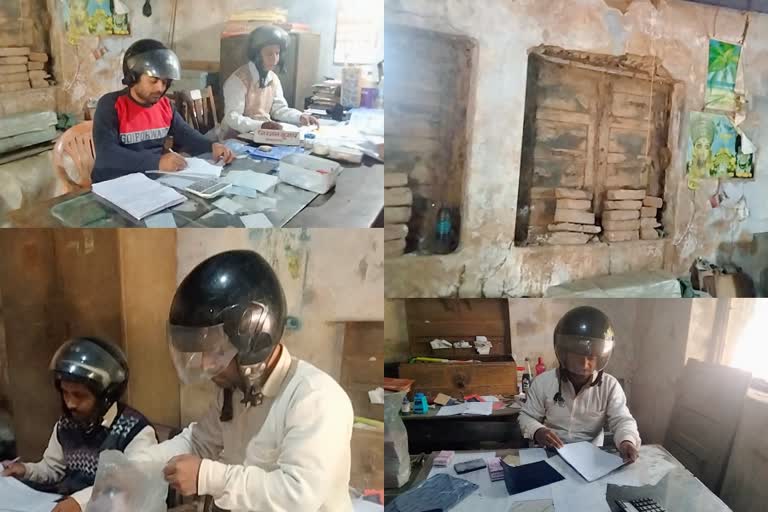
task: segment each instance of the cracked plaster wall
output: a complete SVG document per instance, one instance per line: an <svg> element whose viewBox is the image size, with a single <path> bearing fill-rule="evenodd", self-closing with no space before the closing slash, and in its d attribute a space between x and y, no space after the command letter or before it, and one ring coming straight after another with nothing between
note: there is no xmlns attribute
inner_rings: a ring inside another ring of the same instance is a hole
<svg viewBox="0 0 768 512"><path fill-rule="evenodd" d="M768 207L762 196L768 191L768 167L759 156L755 181L741 185L752 216L739 222L734 209L711 209L707 201L717 188L717 182L702 182L697 192L688 191L684 178L685 143L687 134L687 112L703 107L709 37L738 41L744 30L745 17L741 12L673 0L661 0L656 8L649 0L624 1L626 13L599 0L536 0L472 2L468 0L450 0L438 3L425 0L386 0L386 22L470 37L479 43L475 72L474 116L469 119L470 143L462 218L461 244L457 252L446 256L406 256L387 260L387 297L503 296L539 296L550 286L586 277L634 270L663 268L684 276L696 256L714 259L736 244L754 252L753 233L768 232ZM527 50L543 44L601 54L620 55L627 53L657 56L662 64L680 84L683 94L679 110L672 112L671 134L673 155L666 177L664 224L673 235L662 241L545 248L514 248L513 243L523 121ZM768 112L768 59L768 16L752 13L743 56L749 103L749 115L742 127L759 148L768 144L768 131L760 129L759 122Z"/></svg>

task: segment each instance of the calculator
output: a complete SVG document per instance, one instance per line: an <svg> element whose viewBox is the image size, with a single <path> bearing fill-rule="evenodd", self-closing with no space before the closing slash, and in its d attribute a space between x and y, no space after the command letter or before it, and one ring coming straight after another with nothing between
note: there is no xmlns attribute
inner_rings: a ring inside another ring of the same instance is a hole
<svg viewBox="0 0 768 512"><path fill-rule="evenodd" d="M629 501L623 501L617 500L616 502L621 509L626 512L666 512L666 510L660 506L652 498L642 498Z"/></svg>
<svg viewBox="0 0 768 512"><path fill-rule="evenodd" d="M197 181L188 186L185 190L191 193L204 198L211 198L216 196L226 189L230 187L232 183L228 183L213 179L205 180Z"/></svg>

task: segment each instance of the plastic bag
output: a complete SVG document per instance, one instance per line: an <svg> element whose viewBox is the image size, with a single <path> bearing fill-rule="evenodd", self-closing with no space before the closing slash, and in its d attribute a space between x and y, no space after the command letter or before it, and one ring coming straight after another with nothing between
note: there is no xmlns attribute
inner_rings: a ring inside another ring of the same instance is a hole
<svg viewBox="0 0 768 512"><path fill-rule="evenodd" d="M101 451L92 495L85 512L165 512L168 486L162 474L163 464L159 462L143 462L131 461L122 452L113 450Z"/></svg>
<svg viewBox="0 0 768 512"><path fill-rule="evenodd" d="M398 488L404 485L410 479L410 458L408 450L408 439L406 427L399 414L405 392L385 393L385 412L384 420L385 424L384 447L384 478L385 488Z"/></svg>

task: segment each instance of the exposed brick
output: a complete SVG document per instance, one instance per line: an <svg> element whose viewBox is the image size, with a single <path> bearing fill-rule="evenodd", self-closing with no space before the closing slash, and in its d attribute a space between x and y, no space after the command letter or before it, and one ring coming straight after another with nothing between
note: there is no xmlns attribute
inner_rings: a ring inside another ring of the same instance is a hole
<svg viewBox="0 0 768 512"><path fill-rule="evenodd" d="M384 220L385 224L399 224L406 223L410 220L411 216L411 207L384 207Z"/></svg>
<svg viewBox="0 0 768 512"><path fill-rule="evenodd" d="M602 217L603 221L610 221L633 220L638 219L640 215L640 212L636 210L607 210L602 213Z"/></svg>
<svg viewBox="0 0 768 512"><path fill-rule="evenodd" d="M639 239L639 230L633 230L631 231L604 231L603 236L604 240L611 242L631 241Z"/></svg>
<svg viewBox="0 0 768 512"><path fill-rule="evenodd" d="M401 172L386 172L384 175L384 184L385 188L406 186L408 183L408 174Z"/></svg>
<svg viewBox="0 0 768 512"><path fill-rule="evenodd" d="M661 223L658 222L656 218L642 218L640 222L640 227L643 228L653 228L660 227Z"/></svg>
<svg viewBox="0 0 768 512"><path fill-rule="evenodd" d="M405 249L406 243L404 239L397 240L393 240L385 241L385 257L390 258L399 256L403 254Z"/></svg>
<svg viewBox="0 0 768 512"><path fill-rule="evenodd" d="M398 187L396 188L385 188L384 199L384 206L411 206L413 198L411 190L407 187Z"/></svg>
<svg viewBox="0 0 768 512"><path fill-rule="evenodd" d="M555 212L555 217L554 219L556 223L562 222L567 223L588 224L595 225L595 217L594 213L584 211L564 209L557 209Z"/></svg>
<svg viewBox="0 0 768 512"><path fill-rule="evenodd" d="M567 231L572 232L585 233L589 233L596 234L601 232L601 227L596 225L586 225L570 223L558 223L554 224L549 224L547 229L551 232Z"/></svg>
<svg viewBox="0 0 768 512"><path fill-rule="evenodd" d="M384 226L384 231L385 241L393 240L406 239L409 229L407 224L389 224Z"/></svg>
<svg viewBox="0 0 768 512"><path fill-rule="evenodd" d="M635 230L639 229L641 225L639 220L619 220L621 221L604 220L602 224L604 229L607 231L628 231Z"/></svg>
<svg viewBox="0 0 768 512"><path fill-rule="evenodd" d="M592 207L592 203L588 200L566 199L557 199L556 204L556 208L560 209L564 209L579 210L588 211Z"/></svg>
<svg viewBox="0 0 768 512"><path fill-rule="evenodd" d="M642 206L642 202L638 200L639 201L605 201L604 206L604 210L639 210Z"/></svg>
<svg viewBox="0 0 768 512"><path fill-rule="evenodd" d="M641 208L641 217L646 218L651 217L655 218L657 215L658 209L654 207L649 207L645 206Z"/></svg>
<svg viewBox="0 0 768 512"><path fill-rule="evenodd" d="M640 231L640 236L642 240L655 240L660 238L658 231L654 229L646 228L642 228Z"/></svg>
<svg viewBox="0 0 768 512"><path fill-rule="evenodd" d="M563 188L557 188L555 191L555 197L558 199L573 199L592 200L592 191L590 190L577 189Z"/></svg>
<svg viewBox="0 0 768 512"><path fill-rule="evenodd" d="M643 199L643 205L648 207L661 208L663 204L663 200L662 199L657 197L648 196Z"/></svg>
<svg viewBox="0 0 768 512"><path fill-rule="evenodd" d="M646 191L644 190L616 189L618 190L608 190L606 193L606 200L643 200L646 196Z"/></svg>

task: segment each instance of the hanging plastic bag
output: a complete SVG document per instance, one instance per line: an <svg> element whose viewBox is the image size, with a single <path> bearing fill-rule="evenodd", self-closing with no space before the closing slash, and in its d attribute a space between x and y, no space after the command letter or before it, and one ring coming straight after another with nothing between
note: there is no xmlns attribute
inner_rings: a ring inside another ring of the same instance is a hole
<svg viewBox="0 0 768 512"><path fill-rule="evenodd" d="M131 461L122 452L113 450L101 451L92 495L85 512L165 512L168 486L162 474L163 464L158 462L143 462Z"/></svg>
<svg viewBox="0 0 768 512"><path fill-rule="evenodd" d="M384 446L385 488L398 488L404 485L410 479L410 458L408 450L408 439L406 427L399 414L405 392L400 392L385 393L385 427Z"/></svg>

